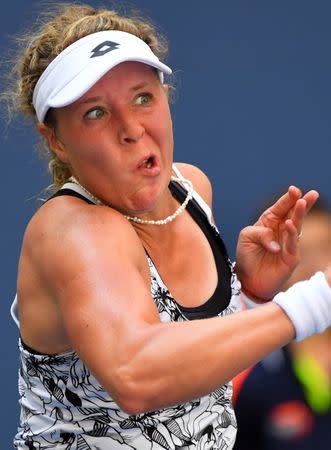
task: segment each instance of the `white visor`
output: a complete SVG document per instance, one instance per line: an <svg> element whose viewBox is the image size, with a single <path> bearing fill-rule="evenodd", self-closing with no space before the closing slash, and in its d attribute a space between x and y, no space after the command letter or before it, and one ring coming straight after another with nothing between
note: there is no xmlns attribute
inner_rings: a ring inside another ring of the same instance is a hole
<svg viewBox="0 0 331 450"><path fill-rule="evenodd" d="M57 108L69 105L77 100L82 96L113 67L125 61L134 61L143 63L156 68L159 72L161 82L163 82L163 74L171 74L172 70L160 61L147 44L139 38L129 33L115 30L107 30L88 35L80 39L63 50L47 67L36 84L33 95L33 104L39 122L43 122L49 107Z"/></svg>

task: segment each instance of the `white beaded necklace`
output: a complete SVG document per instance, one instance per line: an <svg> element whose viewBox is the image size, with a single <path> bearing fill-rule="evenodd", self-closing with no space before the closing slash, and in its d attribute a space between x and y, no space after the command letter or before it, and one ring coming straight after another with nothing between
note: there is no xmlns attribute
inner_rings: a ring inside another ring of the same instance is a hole
<svg viewBox="0 0 331 450"><path fill-rule="evenodd" d="M188 189L187 195L184 201L177 209L173 214L169 216L164 219L156 220L147 220L134 216L125 216L128 220L139 224L156 225L163 225L168 223L172 221L180 214L184 211L188 203L193 197L193 186L191 181L183 178L179 178L174 176L170 176L172 181L180 182L187 186L187 191ZM89 192L84 186L82 186L74 176L69 177L69 181L79 186L91 199L95 204L102 205L106 205L102 201Z"/></svg>

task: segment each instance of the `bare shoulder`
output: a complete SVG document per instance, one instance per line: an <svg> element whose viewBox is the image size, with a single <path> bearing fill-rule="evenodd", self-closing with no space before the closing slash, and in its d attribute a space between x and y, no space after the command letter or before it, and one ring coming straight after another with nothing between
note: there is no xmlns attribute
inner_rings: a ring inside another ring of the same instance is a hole
<svg viewBox="0 0 331 450"><path fill-rule="evenodd" d="M23 241L22 254L28 257L34 268L40 271L42 276L49 280L54 278L51 273L56 272L59 282L65 282L82 268L91 267L91 261L96 267L103 262L109 264L116 258L119 260L126 257L137 264L141 261L144 254L141 242L130 223L118 212L110 208L103 206L90 205L73 197L60 197L52 200L42 206L29 223Z"/></svg>
<svg viewBox="0 0 331 450"><path fill-rule="evenodd" d="M175 165L179 170L185 178L187 178L192 181L195 190L196 190L211 208L212 205L212 185L207 175L201 169L196 166L189 164L176 162Z"/></svg>

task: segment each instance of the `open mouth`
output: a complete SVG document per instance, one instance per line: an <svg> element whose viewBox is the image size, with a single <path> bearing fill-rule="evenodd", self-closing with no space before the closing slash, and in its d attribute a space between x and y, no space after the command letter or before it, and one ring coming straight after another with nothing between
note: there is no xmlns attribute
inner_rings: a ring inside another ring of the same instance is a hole
<svg viewBox="0 0 331 450"><path fill-rule="evenodd" d="M150 156L150 157L146 159L142 162L141 167L145 168L149 169L147 168L152 168L155 162L155 161L154 157Z"/></svg>

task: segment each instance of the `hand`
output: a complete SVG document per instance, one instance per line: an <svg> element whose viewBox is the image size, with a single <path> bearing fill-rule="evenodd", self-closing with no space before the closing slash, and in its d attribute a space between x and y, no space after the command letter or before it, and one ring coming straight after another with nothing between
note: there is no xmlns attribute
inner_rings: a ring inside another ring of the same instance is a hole
<svg viewBox="0 0 331 450"><path fill-rule="evenodd" d="M240 233L237 246L236 263L236 270L244 291L262 299L270 299L275 295L290 276L299 261L298 242L304 217L316 201L319 195L316 191L312 190L302 196L301 190L294 186L290 186L287 192L274 204L263 213L254 225L244 228Z"/></svg>

